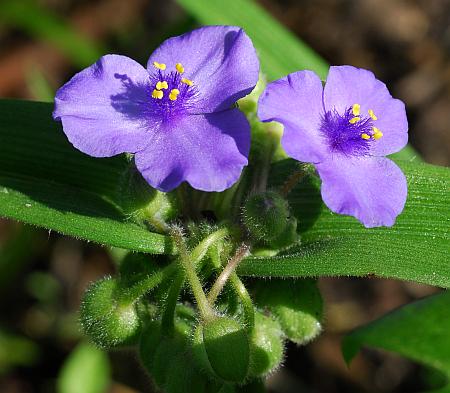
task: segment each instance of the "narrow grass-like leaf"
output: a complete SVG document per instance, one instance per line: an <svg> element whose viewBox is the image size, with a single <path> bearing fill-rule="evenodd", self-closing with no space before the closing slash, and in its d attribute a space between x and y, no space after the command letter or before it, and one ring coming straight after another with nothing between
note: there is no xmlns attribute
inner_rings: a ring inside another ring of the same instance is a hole
<svg viewBox="0 0 450 393"><path fill-rule="evenodd" d="M312 276L371 275L415 281L450 288L449 237L450 211L450 194L448 188L450 181L450 169L420 163L398 162L407 176L409 189L407 202L404 210L393 227L366 229L354 218L331 213L323 204L320 197L319 182L316 177L305 177L291 193L289 197L293 212L298 219L302 240L301 246L287 251L283 255L266 258L247 258L240 266L239 271L240 275L265 276L288 276L305 277ZM272 186L278 187L297 166L292 160L284 160L274 165L272 173Z"/></svg>
<svg viewBox="0 0 450 393"><path fill-rule="evenodd" d="M119 180L128 165L124 156L104 159L95 159L79 152L67 141L59 123L53 121L51 116L52 104L9 100L0 100L0 208L0 216L6 217L47 228L76 237L123 248L150 253L163 253L171 250L166 237L153 233L135 223L120 210L118 187Z"/></svg>
<svg viewBox="0 0 450 393"><path fill-rule="evenodd" d="M277 79L289 73L302 69L314 70L324 80L328 72L328 65L322 58L281 24L275 20L272 16L252 0L234 0L225 2L221 0L177 0L183 7L201 23L207 25L223 24L241 26L251 38L258 52L262 68L270 80Z"/></svg>
<svg viewBox="0 0 450 393"><path fill-rule="evenodd" d="M446 291L415 302L398 309L367 325L357 329L345 337L342 346L345 359L350 362L363 345L381 348L399 353L416 361L437 369L450 380L450 292ZM450 393L450 384L433 392Z"/></svg>

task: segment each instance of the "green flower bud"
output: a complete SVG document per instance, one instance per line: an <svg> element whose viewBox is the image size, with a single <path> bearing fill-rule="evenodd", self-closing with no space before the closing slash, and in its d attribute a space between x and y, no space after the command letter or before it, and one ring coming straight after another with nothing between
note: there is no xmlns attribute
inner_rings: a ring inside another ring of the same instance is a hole
<svg viewBox="0 0 450 393"><path fill-rule="evenodd" d="M291 244L297 240L297 235L296 231L297 223L295 217L291 216L288 202L278 194L272 191L266 191L266 192L250 196L244 206L243 213L243 222L252 237L259 242L274 247L285 247Z"/></svg>
<svg viewBox="0 0 450 393"><path fill-rule="evenodd" d="M196 367L192 365L192 361L186 353L185 353L180 356L172 363L166 363L164 366L168 368L166 382L163 391L169 393L183 393L190 392L201 393L206 392L208 381L205 377Z"/></svg>
<svg viewBox="0 0 450 393"><path fill-rule="evenodd" d="M262 379L255 379L253 380L247 384L242 386L236 386L235 393L267 393L264 382Z"/></svg>
<svg viewBox="0 0 450 393"><path fill-rule="evenodd" d="M80 321L84 332L98 347L109 348L127 345L131 345L135 343L140 333L140 320L136 308L134 304L120 304L117 302L115 292L117 288L117 281L112 278L105 278L94 283L88 288L81 303L80 314Z"/></svg>
<svg viewBox="0 0 450 393"><path fill-rule="evenodd" d="M286 336L292 341L298 344L304 344L315 338L322 331L323 305L323 301L315 280L311 279L300 280L291 280L273 279L269 281L258 282L256 289L256 298L258 305L267 307L277 318Z"/></svg>
<svg viewBox="0 0 450 393"><path fill-rule="evenodd" d="M274 192L268 191L263 193L250 196L246 202L244 208L243 220L251 235L258 240L269 241L277 237L284 231L289 214L289 210L287 202L281 196Z"/></svg>
<svg viewBox="0 0 450 393"><path fill-rule="evenodd" d="M175 322L173 334L169 335L165 335L161 328L161 322L158 320L151 321L147 324L141 335L141 339L139 345L139 351L140 357L144 366L152 377L156 385L161 389L169 393L173 393L185 391L189 391L186 384L190 377L191 383L199 389L192 391L201 392L204 378L198 379L199 372L194 367L189 357L189 347L193 326L193 319L186 306L177 305ZM181 366L174 366L177 364Z"/></svg>
<svg viewBox="0 0 450 393"><path fill-rule="evenodd" d="M249 374L251 377L264 376L274 371L280 364L283 358L284 346L282 337L283 333L280 324L275 320L259 312L255 312L255 326L250 337L250 370Z"/></svg>
<svg viewBox="0 0 450 393"><path fill-rule="evenodd" d="M277 237L270 242L270 246L275 249L281 249L286 248L292 245L298 241L299 237L297 231L297 219L292 215L288 220L285 228L283 232Z"/></svg>
<svg viewBox="0 0 450 393"><path fill-rule="evenodd" d="M194 356L201 368L224 381L229 382L243 382L247 375L249 366L249 338L244 328L236 321L227 317L219 317L198 326L194 333L193 342L193 350Z"/></svg>

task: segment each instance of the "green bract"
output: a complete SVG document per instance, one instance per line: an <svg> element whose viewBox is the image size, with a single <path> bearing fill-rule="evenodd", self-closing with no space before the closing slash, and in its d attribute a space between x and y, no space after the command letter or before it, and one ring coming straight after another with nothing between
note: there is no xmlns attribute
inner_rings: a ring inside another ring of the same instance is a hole
<svg viewBox="0 0 450 393"><path fill-rule="evenodd" d="M194 354L199 366L213 375L227 382L243 382L247 376L249 365L249 338L244 328L236 321L230 318L224 317L219 317L211 321L198 325L195 331L193 341Z"/></svg>
<svg viewBox="0 0 450 393"><path fill-rule="evenodd" d="M315 338L322 331L323 304L319 289L317 287L315 280L287 280L274 279L258 283L256 291L256 297L258 304L267 308L278 320L286 336L292 341L298 344L304 344Z"/></svg>
<svg viewBox="0 0 450 393"><path fill-rule="evenodd" d="M283 341L283 333L280 324L275 320L259 312L255 312L255 327L250 336L250 366L249 375L253 377L260 376L264 376L274 371L280 364L283 359L284 346Z"/></svg>

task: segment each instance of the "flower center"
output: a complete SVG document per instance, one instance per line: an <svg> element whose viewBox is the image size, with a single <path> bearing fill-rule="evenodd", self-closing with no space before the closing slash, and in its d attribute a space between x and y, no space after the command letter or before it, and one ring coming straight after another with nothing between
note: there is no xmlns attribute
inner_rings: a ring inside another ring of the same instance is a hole
<svg viewBox="0 0 450 393"><path fill-rule="evenodd" d="M193 81L182 76L185 70L181 63L176 63L174 71L166 71L167 67L165 63L159 63L155 61L153 65L156 69L155 73L150 76L150 85L151 89L150 108L155 114L159 114L164 119L171 118L175 115L186 113L188 109L192 106L193 98L197 95L197 91Z"/></svg>
<svg viewBox="0 0 450 393"><path fill-rule="evenodd" d="M380 139L384 135L378 128L374 126L374 122L378 119L373 110L369 108L367 116L361 115L361 104L355 103L341 115L335 109L326 112L322 119L320 130L330 146L331 150L349 155L355 155L359 156L368 154L372 143Z"/></svg>

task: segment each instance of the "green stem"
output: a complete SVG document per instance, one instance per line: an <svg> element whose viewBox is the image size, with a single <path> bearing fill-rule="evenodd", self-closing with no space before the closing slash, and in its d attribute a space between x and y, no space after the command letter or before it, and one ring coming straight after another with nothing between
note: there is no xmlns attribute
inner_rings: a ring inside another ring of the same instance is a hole
<svg viewBox="0 0 450 393"><path fill-rule="evenodd" d="M303 166L301 166L291 174L286 180L281 187L279 191L280 195L286 198L288 195L297 184L303 179L306 174L306 173Z"/></svg>
<svg viewBox="0 0 450 393"><path fill-rule="evenodd" d="M171 231L171 235L178 250L180 256L179 261L186 274L186 277L189 283L200 313L202 318L205 320L210 320L216 317L214 310L209 303L203 290L202 285L196 273L194 265L186 247L185 241L180 228L172 227Z"/></svg>
<svg viewBox="0 0 450 393"><path fill-rule="evenodd" d="M225 227L212 233L205 238L195 247L191 253L191 258L194 265L197 265L205 256L208 251L208 249L218 242L222 240L230 234L229 228Z"/></svg>
<svg viewBox="0 0 450 393"><path fill-rule="evenodd" d="M243 306L245 321L248 331L253 330L255 323L255 313L253 303L251 298L245 286L239 278L235 271L231 275L229 280L235 292L241 301Z"/></svg>
<svg viewBox="0 0 450 393"><path fill-rule="evenodd" d="M168 279L176 272L177 268L177 263L174 262L170 264L159 270L145 279L137 283L122 293L118 299L119 303L128 305L137 301L144 295L156 287L164 281Z"/></svg>
<svg viewBox="0 0 450 393"><path fill-rule="evenodd" d="M253 175L251 192L262 192L266 190L267 186L268 177L272 160L277 147L279 143L279 139L276 133L271 129L270 125L265 124L260 126L261 128L261 136L259 140L260 143L258 151L256 148L254 156L255 160L253 167Z"/></svg>
<svg viewBox="0 0 450 393"><path fill-rule="evenodd" d="M240 188L240 184L243 177L242 175L237 182L230 188L221 193L217 193L214 198L214 210L216 214L219 219L223 219L229 216L232 210L232 206L234 198L236 193Z"/></svg>
<svg viewBox="0 0 450 393"><path fill-rule="evenodd" d="M167 299L166 299L164 312L162 318L162 330L165 334L170 335L173 333L174 325L174 318L175 310L179 295L186 279L186 275L184 270L181 270L176 277L170 288ZM228 236L229 232L228 228L221 228L203 239L191 253L190 258L195 268L206 254L211 247Z"/></svg>
<svg viewBox="0 0 450 393"><path fill-rule="evenodd" d="M246 255L249 249L249 248L246 244L242 244L236 251L235 255L232 257L219 276L216 280L211 289L208 295L208 300L213 304L222 290L231 275L235 270L237 266L242 260Z"/></svg>
<svg viewBox="0 0 450 393"><path fill-rule="evenodd" d="M172 336L174 331L174 322L176 305L181 291L185 282L186 276L185 272L182 269L177 275L174 280L170 288L167 298L165 302L165 308L162 316L161 329L164 335Z"/></svg>

